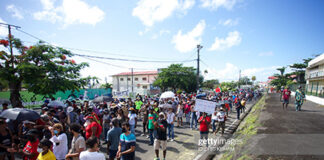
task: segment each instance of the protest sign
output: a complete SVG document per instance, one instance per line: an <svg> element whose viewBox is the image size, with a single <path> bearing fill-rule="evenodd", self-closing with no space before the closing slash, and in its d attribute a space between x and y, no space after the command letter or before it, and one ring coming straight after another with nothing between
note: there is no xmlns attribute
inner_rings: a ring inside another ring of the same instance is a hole
<svg viewBox="0 0 324 160"><path fill-rule="evenodd" d="M209 114L210 114L214 113L216 105L217 105L217 103L212 101L204 100L200 99L196 99L195 106L195 110L201 112L205 112Z"/></svg>

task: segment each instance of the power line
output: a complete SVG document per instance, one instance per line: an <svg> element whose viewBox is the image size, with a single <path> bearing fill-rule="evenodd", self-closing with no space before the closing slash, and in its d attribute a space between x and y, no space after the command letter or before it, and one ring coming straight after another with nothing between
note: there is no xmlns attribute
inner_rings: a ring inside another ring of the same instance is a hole
<svg viewBox="0 0 324 160"><path fill-rule="evenodd" d="M132 59L118 58L104 57L96 56L92 56L80 54L75 54L74 52L74 55L84 57L93 58L106 59L113 60L124 61L141 62L161 63L175 63L180 62L180 63L196 61L194 60L196 59L192 60L176 61L172 61L164 60L166 61L158 60L140 60ZM53 46L59 47L60 46L53 45L50 43L41 39L20 29L17 28L15 29L25 34L38 40L49 44ZM70 49L76 50L89 52L92 53L106 53L110 54L112 53L96 51L82 49L70 48ZM122 56L129 56L127 55L119 55ZM69 48L70 47L63 47L65 48ZM119 54L114 54L117 55Z"/></svg>
<svg viewBox="0 0 324 160"><path fill-rule="evenodd" d="M101 61L86 57L81 57L92 61L93 61L107 65L119 68L123 68L130 69L130 67L127 67L113 64ZM147 68L136 68L132 67L132 68L142 70L155 70L158 68L153 69Z"/></svg>
<svg viewBox="0 0 324 160"><path fill-rule="evenodd" d="M73 55L79 56L82 57L94 58L103 59L115 60L120 61L124 61L139 62L143 62L158 63L167 63L182 62L191 62L196 60L179 61L160 61L154 60L156 61L150 60L152 61L148 60L138 60L132 59L116 58L107 57L95 56L85 55L73 53Z"/></svg>

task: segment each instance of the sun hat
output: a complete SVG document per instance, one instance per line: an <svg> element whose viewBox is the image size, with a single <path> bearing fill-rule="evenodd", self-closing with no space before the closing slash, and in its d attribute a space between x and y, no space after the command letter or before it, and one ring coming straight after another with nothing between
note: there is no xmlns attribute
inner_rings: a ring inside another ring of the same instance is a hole
<svg viewBox="0 0 324 160"><path fill-rule="evenodd" d="M69 113L73 111L75 109L71 106L70 105L67 109L67 113Z"/></svg>

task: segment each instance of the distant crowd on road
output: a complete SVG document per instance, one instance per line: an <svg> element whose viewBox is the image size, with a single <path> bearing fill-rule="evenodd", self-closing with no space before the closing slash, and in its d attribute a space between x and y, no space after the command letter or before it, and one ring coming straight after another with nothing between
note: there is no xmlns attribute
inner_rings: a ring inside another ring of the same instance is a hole
<svg viewBox="0 0 324 160"><path fill-rule="evenodd" d="M174 127L187 127L193 130L200 130L200 139L207 139L210 128L215 135L221 129L221 135L224 134L226 120L229 112L236 111L238 120L240 118L240 114L245 111L245 107L248 102L261 96L261 92L250 90L241 90L237 92L228 92L208 93L203 96L192 94L177 94L173 97L161 99L158 97L154 97L137 95L135 99L114 99L112 102L92 103L86 100L79 104L75 100L65 102L65 106L48 106L50 100L46 100L41 108L40 114L40 118L35 121L26 120L20 121L5 119L0 119L0 160L7 158L11 160L15 159L15 155L20 154L24 160L89 160L91 159L102 160L106 159L101 149L103 145L107 145L107 153L110 160L114 159L131 160L135 159L136 141L136 133L141 136L146 136L149 140L148 145L153 145L156 155L155 159L159 159L159 150L162 149L164 159L166 158L167 142L174 142ZM210 115L195 110L195 98L199 98L217 102L222 101L226 102L215 108L215 112ZM143 126L143 131L136 130L140 120ZM8 109L7 104L3 104L3 112Z"/></svg>

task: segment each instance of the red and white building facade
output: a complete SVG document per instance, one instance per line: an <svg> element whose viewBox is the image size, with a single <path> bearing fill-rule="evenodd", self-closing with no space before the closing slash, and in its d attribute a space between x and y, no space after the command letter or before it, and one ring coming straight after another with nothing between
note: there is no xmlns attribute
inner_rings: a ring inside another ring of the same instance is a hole
<svg viewBox="0 0 324 160"><path fill-rule="evenodd" d="M134 95L138 93L142 95L146 95L151 94L152 89L153 91L152 85L158 75L158 71L143 71L141 72L124 72L113 75L112 74L113 84L113 94L115 95L121 93L122 91L124 95L127 94L127 95L133 91Z"/></svg>

